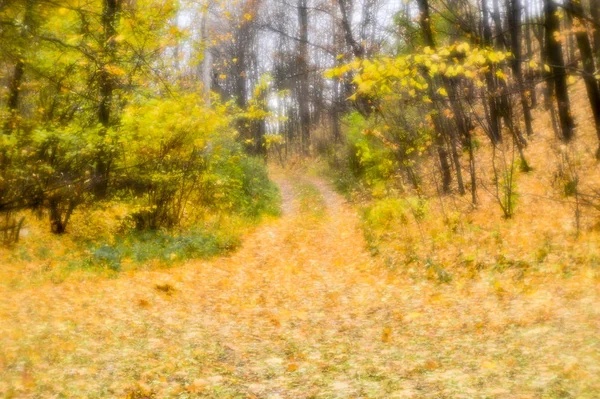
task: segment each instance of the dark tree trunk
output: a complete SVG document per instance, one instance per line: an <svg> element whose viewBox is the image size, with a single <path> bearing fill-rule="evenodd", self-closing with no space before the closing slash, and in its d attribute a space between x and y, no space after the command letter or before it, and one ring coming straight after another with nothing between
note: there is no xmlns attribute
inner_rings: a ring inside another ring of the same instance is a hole
<svg viewBox="0 0 600 399"><path fill-rule="evenodd" d="M350 47L355 57L359 58L363 58L365 53L364 48L361 44L356 41L352 32L350 22L350 18L351 12L349 9L349 5L348 0L338 0L338 4L340 9L341 15L341 21L344 32L345 41Z"/></svg>
<svg viewBox="0 0 600 399"><path fill-rule="evenodd" d="M298 45L298 69L299 89L298 98L301 129L302 153L308 156L310 149L310 117L309 94L308 67L308 15L307 0L298 0L298 18L300 33L300 41Z"/></svg>
<svg viewBox="0 0 600 399"><path fill-rule="evenodd" d="M51 232L55 234L64 234L68 225L71 216L76 206L76 202L73 200L69 200L66 209L61 209L61 203L64 200L60 198L51 198L48 203L50 214Z"/></svg>
<svg viewBox="0 0 600 399"><path fill-rule="evenodd" d="M248 33L247 22L243 22L242 27L236 32L238 33L236 41L236 54L237 62L236 62L234 82L235 86L235 98L237 106L241 109L245 109L247 106L248 95L247 90L247 65L246 50L249 45L248 40Z"/></svg>
<svg viewBox="0 0 600 399"><path fill-rule="evenodd" d="M490 68L485 75L487 90L489 113L489 133L491 141L494 145L502 141L501 135L500 116L498 110L498 104L496 96L497 92L497 87L492 69ZM483 41L486 46L492 46L492 33L489 20L488 0L482 0L482 21Z"/></svg>
<svg viewBox="0 0 600 399"><path fill-rule="evenodd" d="M581 58L583 69L583 77L585 84L593 115L598 139L600 140L600 88L594 75L596 72L592 47L586 30L584 30L585 22L580 16L584 14L582 4L572 0L566 5L571 18L577 18L578 22L583 26L576 31L575 35ZM596 153L596 158L600 160L600 145Z"/></svg>
<svg viewBox="0 0 600 399"><path fill-rule="evenodd" d="M567 142L573 138L574 123L571 115L569 95L568 94L567 77L561 44L554 37L554 32L560 32L560 21L558 16L556 15L557 7L553 0L544 0L545 32L546 52L552 73L552 78L554 85L554 89L557 101L559 119L560 123L561 139Z"/></svg>
<svg viewBox="0 0 600 399"><path fill-rule="evenodd" d="M446 143L444 139L447 133L439 114L439 106L438 112L431 116L436 132L436 145L441 167L443 190L446 193L450 191L451 175L450 163L448 159L448 153L446 149ZM424 44L433 49L435 48L435 42L430 24L431 22L430 17L428 0L418 0L419 11L420 13L419 22ZM436 98L432 80L429 78L429 92L432 99Z"/></svg>
<svg viewBox="0 0 600 399"><path fill-rule="evenodd" d="M15 127L16 122L18 118L18 110L21 87L24 75L25 64L21 59L16 62L10 82L7 103L7 107L8 113L7 118L4 124L3 130L5 134L10 134Z"/></svg>
<svg viewBox="0 0 600 399"><path fill-rule="evenodd" d="M527 59L533 59L533 49L532 42L533 38L532 33L532 16L533 14L531 9L532 5L531 2L526 0L525 13L526 22L525 29L525 39L527 55ZM526 80L530 98L531 108L534 109L537 105L537 96L534 78L531 73L526 73Z"/></svg>
<svg viewBox="0 0 600 399"><path fill-rule="evenodd" d="M503 50L507 48L507 44L502 23L500 12L500 6L498 0L493 0L493 11L492 15L494 24L496 39L496 45L499 50Z"/></svg>
<svg viewBox="0 0 600 399"><path fill-rule="evenodd" d="M333 95L331 107L331 119L332 133L334 142L339 143L341 142L341 134L339 121L339 117L340 111L339 113L340 89L340 83L337 79L333 84Z"/></svg>
<svg viewBox="0 0 600 399"><path fill-rule="evenodd" d="M575 46L573 42L572 25L572 20L569 18L564 18L564 32L566 33L565 37L566 39L564 43L566 48L566 64L573 67L577 67L577 60L575 54Z"/></svg>
<svg viewBox="0 0 600 399"><path fill-rule="evenodd" d="M450 186L452 178L451 173L450 165L448 159L448 154L446 149L446 145L443 137L441 133L437 133L435 139L436 147L440 163L440 167L442 175L442 189L444 193L448 193L450 190ZM441 130L436 122L436 131L440 132Z"/></svg>
<svg viewBox="0 0 600 399"><path fill-rule="evenodd" d="M593 37L593 49L596 59L597 63L600 64L600 0L590 0L590 6L592 20L595 22Z"/></svg>
<svg viewBox="0 0 600 399"><path fill-rule="evenodd" d="M527 134L532 135L533 133L531 112L529 103L525 92L525 88L523 84L521 61L521 44L522 40L521 33L521 17L523 10L520 0L507 0L508 26L510 31L511 45L511 50L513 57L511 64L511 68L515 79L520 96L521 103Z"/></svg>
<svg viewBox="0 0 600 399"><path fill-rule="evenodd" d="M6 107L8 112L7 118L3 127L3 132L6 134L10 134L15 127L18 118L20 97L22 85L25 73L25 63L23 54L18 54L18 60L15 62L12 75L9 83ZM36 0L27 0L25 3L25 11L22 23L22 28L20 33L21 39L24 43L29 39L29 35L33 28L33 24L34 20L33 15Z"/></svg>
<svg viewBox="0 0 600 399"><path fill-rule="evenodd" d="M103 128L100 135L105 135L111 123L111 112L113 101L114 79L107 68L108 64L102 65L99 74L99 94L98 119ZM116 26L118 19L120 0L104 0L102 16L104 53L109 63L114 61L116 45ZM97 197L102 198L106 196L111 163L110 154L105 146L101 145L97 154L93 192Z"/></svg>

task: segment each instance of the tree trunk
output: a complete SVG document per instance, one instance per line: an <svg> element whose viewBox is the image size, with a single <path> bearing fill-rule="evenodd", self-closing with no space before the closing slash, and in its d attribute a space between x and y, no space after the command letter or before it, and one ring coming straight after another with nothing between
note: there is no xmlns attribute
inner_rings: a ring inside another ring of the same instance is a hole
<svg viewBox="0 0 600 399"><path fill-rule="evenodd" d="M348 0L338 0L338 4L340 9L342 26L343 27L345 40L352 50L355 57L358 58L364 58L364 47L354 39L350 23L350 18L351 12L349 12L348 5L349 5Z"/></svg>
<svg viewBox="0 0 600 399"><path fill-rule="evenodd" d="M210 40L209 39L208 22L209 0L202 10L201 21L201 39L200 37L202 55L203 57L200 66L199 74L203 84L204 97L206 104L210 104L210 94L212 78L212 55L210 51L209 44Z"/></svg>
<svg viewBox="0 0 600 399"><path fill-rule="evenodd" d="M583 70L583 77L585 84L593 115L598 139L600 140L600 88L594 75L596 70L592 48L587 32L585 22L580 16L584 14L583 8L580 3L572 0L566 5L571 17L581 25L576 28L575 35L582 62ZM600 145L596 152L596 158L600 160Z"/></svg>
<svg viewBox="0 0 600 399"><path fill-rule="evenodd" d="M493 0L492 5L493 3L493 11L492 15L495 29L496 41L496 45L500 51L504 50L507 46L507 44L500 14L500 8L498 0Z"/></svg>
<svg viewBox="0 0 600 399"><path fill-rule="evenodd" d="M597 63L600 64L600 0L590 0L590 5L591 17L595 24L594 28L593 37L593 49L596 59Z"/></svg>
<svg viewBox="0 0 600 399"><path fill-rule="evenodd" d="M298 68L299 90L298 96L301 130L302 152L304 155L308 155L310 150L310 116L309 97L308 66L308 15L307 0L298 0L298 18L300 33L300 41L298 45Z"/></svg>
<svg viewBox="0 0 600 399"><path fill-rule="evenodd" d="M511 40L511 50L513 57L511 64L512 71L517 84L517 88L519 92L526 129L527 135L533 135L531 112L523 83L521 63L521 43L522 39L521 34L521 17L523 10L520 0L507 0L508 22Z"/></svg>
<svg viewBox="0 0 600 399"><path fill-rule="evenodd" d="M533 38L532 33L532 16L533 14L531 9L532 5L530 1L526 1L525 12L526 23L525 28L525 41L526 45L527 59L533 59L533 49L532 42ZM535 109L537 105L537 96L535 84L535 79L531 73L526 73L526 80L529 93L531 108Z"/></svg>
<svg viewBox="0 0 600 399"><path fill-rule="evenodd" d="M6 134L10 134L12 130L16 127L16 122L18 118L18 109L21 86L24 75L24 70L25 64L21 58L16 62L10 82L7 103L7 107L8 113L7 118L4 124L3 131Z"/></svg>
<svg viewBox="0 0 600 399"><path fill-rule="evenodd" d="M446 132L439 114L439 106L438 111L432 115L433 122L436 132L436 144L442 176L443 190L445 194L450 191L451 173L450 164L448 158L448 153L446 149L446 143L444 139ZM419 12L420 12L419 21L421 31L423 39L425 45L433 49L435 48L435 43L430 23L430 18L428 0L418 0ZM432 79L428 79L429 93L433 101L436 97Z"/></svg>
<svg viewBox="0 0 600 399"><path fill-rule="evenodd" d="M7 118L3 127L3 132L8 135L16 127L18 116L18 112L21 90L25 72L25 67L24 54L17 54L18 59L14 65L13 72L9 83L7 101L6 105L8 113ZM20 34L22 42L27 42L30 33L33 28L31 25L33 24L33 11L36 1L34 0L27 0L25 3L25 11L22 23L23 28L21 30Z"/></svg>
<svg viewBox="0 0 600 399"><path fill-rule="evenodd" d="M546 51L551 70L557 102L559 119L560 123L561 137L565 142L569 142L573 137L574 122L571 115L569 95L568 96L567 76L565 68L561 43L555 39L554 33L560 31L560 22L558 16L556 15L557 7L553 0L544 0Z"/></svg>
<svg viewBox="0 0 600 399"><path fill-rule="evenodd" d="M487 88L487 92L489 112L489 132L491 141L494 145L502 141L501 135L500 116L498 110L498 105L496 96L497 92L497 88L492 69L490 68L485 74ZM486 46L492 46L492 33L489 21L488 0L482 0L481 3L482 7L483 41Z"/></svg>
<svg viewBox="0 0 600 399"><path fill-rule="evenodd" d="M99 93L100 97L98 109L98 119L102 127L101 136L107 135L106 134L111 122L111 111L113 100L114 83L113 78L107 67L114 61L116 46L116 26L118 19L120 0L103 0L103 9L102 16L104 54L108 64L101 65L101 69L99 73ZM97 156L93 191L97 197L102 198L106 197L111 162L109 152L105 146L101 143Z"/></svg>

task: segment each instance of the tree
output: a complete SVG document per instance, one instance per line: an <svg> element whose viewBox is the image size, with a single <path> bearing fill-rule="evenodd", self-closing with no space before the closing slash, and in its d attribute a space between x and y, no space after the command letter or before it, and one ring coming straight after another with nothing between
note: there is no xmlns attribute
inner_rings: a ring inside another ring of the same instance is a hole
<svg viewBox="0 0 600 399"><path fill-rule="evenodd" d="M544 0L545 32L545 49L548 59L551 74L549 83L554 86L560 123L561 138L567 142L573 138L574 132L574 125L571 113L567 82L567 76L563 56L562 46L559 40L560 32L560 21L557 12L558 8L553 0Z"/></svg>
<svg viewBox="0 0 600 399"><path fill-rule="evenodd" d="M570 18L574 20L574 25L575 35L582 63L583 71L582 70L583 79L585 83L589 101L594 119L597 137L600 141L600 89L598 81L595 76L596 69L592 47L587 32L584 10L580 3L570 0L566 5ZM600 143L596 153L596 158L600 160Z"/></svg>
<svg viewBox="0 0 600 399"><path fill-rule="evenodd" d="M298 83L299 85L298 96L301 130L302 151L306 156L310 150L310 126L309 93L308 58L309 60L308 45L308 5L307 0L298 0L298 22L300 35L299 35L297 64L298 66Z"/></svg>

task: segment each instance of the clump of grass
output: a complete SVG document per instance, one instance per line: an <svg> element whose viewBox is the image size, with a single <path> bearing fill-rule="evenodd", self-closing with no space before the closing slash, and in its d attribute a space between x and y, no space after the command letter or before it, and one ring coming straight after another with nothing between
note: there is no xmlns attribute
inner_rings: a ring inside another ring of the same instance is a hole
<svg viewBox="0 0 600 399"><path fill-rule="evenodd" d="M299 210L304 213L310 213L316 216L321 216L324 214L326 206L324 199L319 189L309 182L303 181L297 181L294 185L294 190L296 191L299 205Z"/></svg>
<svg viewBox="0 0 600 399"><path fill-rule="evenodd" d="M190 259L207 258L232 251L240 245L241 241L239 234L229 231L210 230L197 228L180 234L164 231L156 231L134 232L117 238L114 244L104 243L90 247L90 255L82 261L82 267L105 267L115 271L120 271L124 264L140 265L151 260L158 260L164 265L170 265L177 261Z"/></svg>

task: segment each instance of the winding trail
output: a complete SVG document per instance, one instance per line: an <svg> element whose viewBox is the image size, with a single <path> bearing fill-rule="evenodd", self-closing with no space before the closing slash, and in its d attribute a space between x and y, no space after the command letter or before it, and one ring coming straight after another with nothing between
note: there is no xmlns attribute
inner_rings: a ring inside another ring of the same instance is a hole
<svg viewBox="0 0 600 399"><path fill-rule="evenodd" d="M131 398L196 397L219 398L395 398L486 397L538 397L525 394L539 392L537 377L540 365L547 361L535 354L519 355L520 348L540 347L540 335L564 347L565 353L576 357L585 337L570 336L572 314L553 313L544 319L537 316L548 313L546 296L534 296L515 305L489 293L486 287L440 287L428 282L413 282L383 267L367 252L355 210L319 179L281 174L274 176L282 190L284 216L263 225L247 237L242 248L229 257L190 262L180 267L163 271L137 272L112 280L73 282L16 292L0 306L0 396L31 397L126 397ZM322 215L305 210L299 205L298 181L316 187L326 206ZM507 373L505 361L511 361L511 373ZM523 396L507 394L513 392L524 392Z"/></svg>

